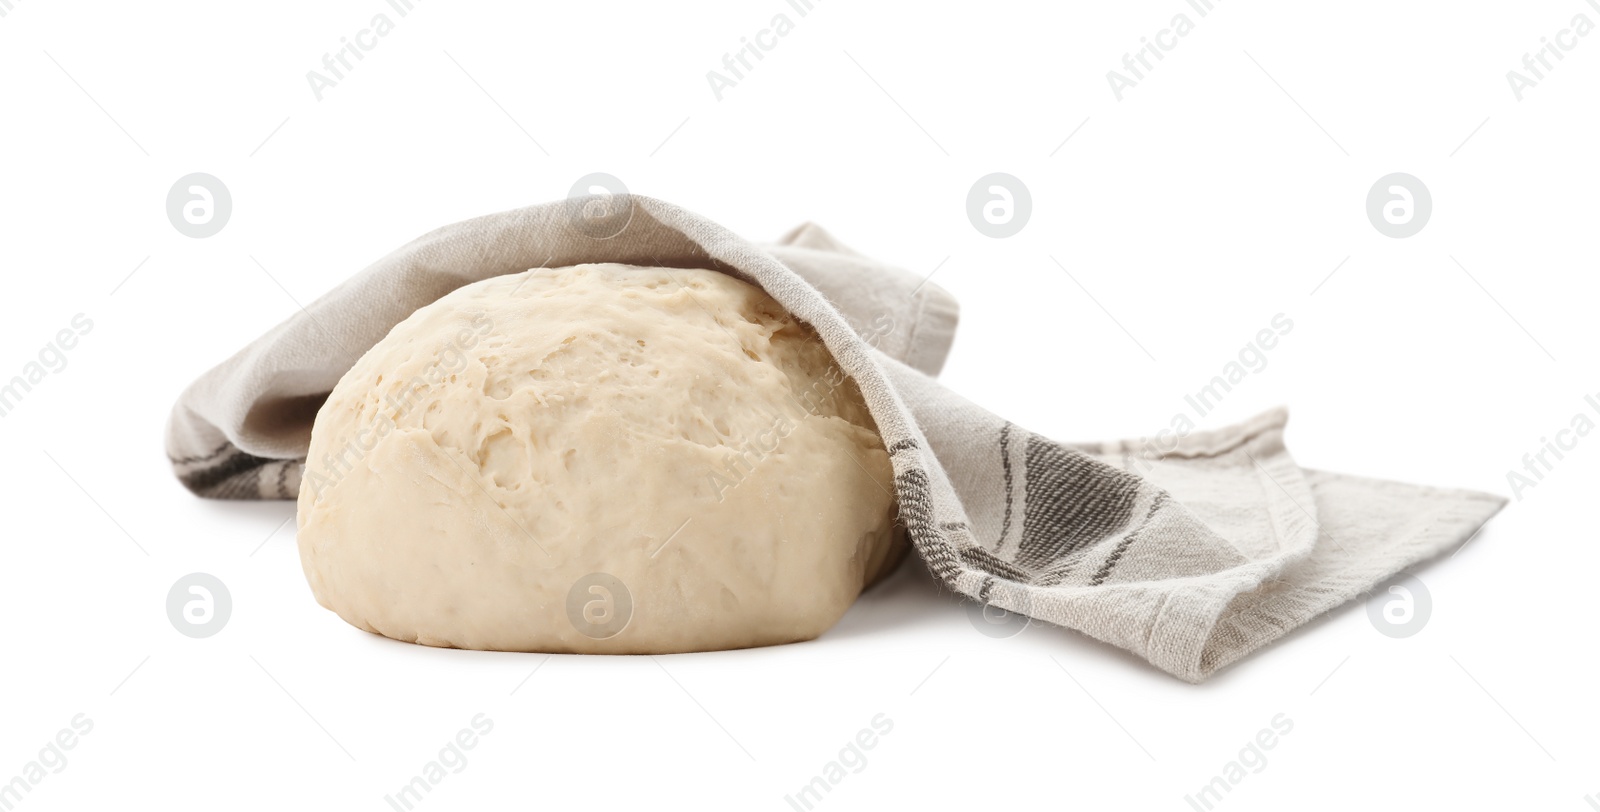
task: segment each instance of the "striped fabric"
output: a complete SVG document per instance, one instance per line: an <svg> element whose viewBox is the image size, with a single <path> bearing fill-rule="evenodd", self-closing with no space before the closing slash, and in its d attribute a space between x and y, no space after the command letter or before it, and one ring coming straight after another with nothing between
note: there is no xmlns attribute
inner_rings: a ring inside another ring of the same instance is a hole
<svg viewBox="0 0 1600 812"><path fill-rule="evenodd" d="M1282 444L1286 412L1275 410L1234 427L1189 435L1155 457L1144 438L1085 445L1062 444L996 417L935 381L953 337L958 308L952 298L934 284L851 251L816 226L801 226L774 245L756 246L687 210L635 195L621 203L628 219L619 234L602 240L572 224L573 200L482 217L436 230L384 257L201 377L178 399L167 428L167 451L179 480L198 495L226 499L295 499L316 408L355 360L411 312L462 285L505 273L599 261L717 269L757 284L816 330L841 368L857 381L891 454L901 520L921 557L940 580L962 595L1124 647L1180 679L1196 682L1397 573L1468 538L1506 503L1494 495L1389 482L1301 469Z"/></svg>

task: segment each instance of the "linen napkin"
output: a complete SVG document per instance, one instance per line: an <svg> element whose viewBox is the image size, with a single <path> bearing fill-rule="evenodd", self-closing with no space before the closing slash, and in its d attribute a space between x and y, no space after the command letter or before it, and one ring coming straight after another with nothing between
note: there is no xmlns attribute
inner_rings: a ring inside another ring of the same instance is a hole
<svg viewBox="0 0 1600 812"><path fill-rule="evenodd" d="M1234 427L1174 437L1069 445L1032 433L976 406L937 382L958 319L955 299L933 283L850 250L815 225L802 225L773 245L754 245L701 216L647 196L620 195L569 199L473 219L432 231L380 259L199 378L180 396L167 425L166 448L180 482L200 496L235 499L296 499L315 413L340 377L397 323L455 288L496 275L591 262L714 269L755 284L815 329L841 369L856 380L891 456L899 512L914 547L940 581L965 597L1080 632L1129 650L1176 677L1195 683L1409 566L1468 538L1506 503L1500 496L1329 473L1299 468L1282 443L1287 412L1274 410Z"/></svg>

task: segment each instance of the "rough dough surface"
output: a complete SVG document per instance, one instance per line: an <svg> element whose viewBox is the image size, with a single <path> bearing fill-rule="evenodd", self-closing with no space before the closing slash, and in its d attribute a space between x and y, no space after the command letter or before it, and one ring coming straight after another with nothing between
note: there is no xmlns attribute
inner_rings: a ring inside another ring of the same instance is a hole
<svg viewBox="0 0 1600 812"><path fill-rule="evenodd" d="M546 269L493 278L458 289L401 322L342 378L316 417L298 508L298 543L304 570L317 601L359 628L408 642L473 649L558 652L661 653L739 648L812 639L836 623L864 587L898 561L905 539L893 523L893 470L857 387L838 368L815 334L759 289L720 272L607 265Z"/></svg>

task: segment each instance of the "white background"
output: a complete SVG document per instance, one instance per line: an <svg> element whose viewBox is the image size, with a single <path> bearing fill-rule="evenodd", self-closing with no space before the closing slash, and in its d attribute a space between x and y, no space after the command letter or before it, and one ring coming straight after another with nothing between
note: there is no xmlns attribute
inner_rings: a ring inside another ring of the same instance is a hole
<svg viewBox="0 0 1600 812"><path fill-rule="evenodd" d="M1508 4L1224 1L1204 19L1179 0L1132 4L822 2L802 19L783 3L422 3L402 20L378 0L258 3L15 1L0 23L0 265L5 273L0 376L9 380L78 312L95 323L68 360L0 421L6 532L1 554L0 781L10 780L78 712L95 724L18 809L391 809L385 802L479 712L495 727L420 808L666 808L778 810L880 712L894 728L817 808L1110 808L1178 810L1280 712L1295 726L1220 809L1588 809L1583 796L1598 793L1593 498L1600 473L1600 437L1588 437L1460 551L1416 570L1433 596L1431 623L1405 641L1378 634L1360 603L1345 606L1195 688L1075 632L1033 627L1010 639L986 638L919 565L907 566L817 642L762 650L650 658L577 658L425 649L363 634L314 604L300 569L288 504L196 500L172 478L160 444L167 411L186 383L366 264L423 231L472 216L562 197L580 175L601 170L760 240L814 219L860 250L932 277L962 300L963 320L944 377L949 386L1025 427L1069 441L1155 433L1278 312L1296 328L1200 427L1215 428L1281 402L1294 405L1288 441L1302 465L1511 494L1506 476L1598 393L1595 243L1600 35L1589 35L1518 102L1504 74L1591 6L1580 0ZM1431 222L1410 239L1382 237L1366 219L1364 198L1377 177L1400 170L1423 179L1435 201ZM1035 202L1030 224L1009 240L978 235L963 211L969 186L995 170L1023 178ZM234 196L232 221L209 240L180 236L164 214L168 187L190 171L219 176ZM164 613L168 587L196 570L221 577L234 597L229 626L205 641L178 635ZM1196 27L1119 103L1105 74L1181 11ZM318 102L305 73L386 10L396 29ZM796 29L718 102L705 75L782 11Z"/></svg>

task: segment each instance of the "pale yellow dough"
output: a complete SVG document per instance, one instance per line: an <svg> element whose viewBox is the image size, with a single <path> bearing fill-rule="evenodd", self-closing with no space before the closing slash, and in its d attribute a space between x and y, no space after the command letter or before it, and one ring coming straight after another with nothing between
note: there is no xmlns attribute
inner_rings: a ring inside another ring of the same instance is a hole
<svg viewBox="0 0 1600 812"><path fill-rule="evenodd" d="M398 324L342 378L316 417L298 508L298 549L316 600L359 628L404 641L472 649L604 653L663 653L739 648L812 639L836 623L866 584L897 562L905 540L893 521L893 469L859 393L811 330L758 289L721 272L602 264L532 271L485 280L456 290Z"/></svg>

